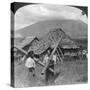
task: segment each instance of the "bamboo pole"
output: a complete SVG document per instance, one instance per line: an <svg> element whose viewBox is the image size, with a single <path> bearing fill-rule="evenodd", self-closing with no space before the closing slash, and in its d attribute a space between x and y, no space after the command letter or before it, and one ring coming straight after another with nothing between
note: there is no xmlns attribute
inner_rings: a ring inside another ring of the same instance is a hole
<svg viewBox="0 0 90 90"><path fill-rule="evenodd" d="M61 58L59 53L57 49L56 51L59 57L59 61L63 62L63 59Z"/></svg>
<svg viewBox="0 0 90 90"><path fill-rule="evenodd" d="M61 37L57 42L53 51L52 52L46 65L43 69L42 72L44 74L46 70L49 65L51 59L57 48L63 37L63 34Z"/></svg>
<svg viewBox="0 0 90 90"><path fill-rule="evenodd" d="M21 51L21 52L25 54L23 57L23 61L22 59L23 62L26 58L26 54L27 55L29 51L27 52L23 50L23 49L16 46L14 47L16 48ZM40 66L45 67L45 66L42 62L35 59L33 60L40 65ZM53 72L54 72L54 70L50 68L48 69Z"/></svg>
<svg viewBox="0 0 90 90"><path fill-rule="evenodd" d="M59 46L58 49L60 52L63 58L64 58L64 56Z"/></svg>

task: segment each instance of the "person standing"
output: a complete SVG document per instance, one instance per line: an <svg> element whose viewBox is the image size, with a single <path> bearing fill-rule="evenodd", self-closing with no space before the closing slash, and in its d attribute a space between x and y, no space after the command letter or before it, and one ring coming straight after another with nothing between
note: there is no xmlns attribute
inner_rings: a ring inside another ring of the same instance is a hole
<svg viewBox="0 0 90 90"><path fill-rule="evenodd" d="M49 57L49 53L50 55L49 49L44 56L43 60L43 64L46 65L48 63ZM47 68L45 72L46 73L41 73L41 75L45 75L45 83L48 84L49 78L48 77L50 72L48 68Z"/></svg>
<svg viewBox="0 0 90 90"><path fill-rule="evenodd" d="M34 78L35 76L35 65L36 67L35 62L33 58L34 58L34 53L33 52L29 52L26 58L25 66L29 69L29 72L31 72L33 76Z"/></svg>
<svg viewBox="0 0 90 90"><path fill-rule="evenodd" d="M52 59L50 61L48 68L54 69L52 70L55 71L55 63L56 65L57 55L55 54L53 54ZM49 70L49 78L51 82L53 82L55 74L56 73Z"/></svg>
<svg viewBox="0 0 90 90"><path fill-rule="evenodd" d="M53 80L55 73L50 70L49 68L53 69L54 71L54 66L56 63L56 57L57 59L56 55L53 55L51 60L50 61L48 66L45 72L45 76L46 84L49 84L49 82L53 81ZM44 64L47 64L50 56L50 52L49 49L44 58Z"/></svg>

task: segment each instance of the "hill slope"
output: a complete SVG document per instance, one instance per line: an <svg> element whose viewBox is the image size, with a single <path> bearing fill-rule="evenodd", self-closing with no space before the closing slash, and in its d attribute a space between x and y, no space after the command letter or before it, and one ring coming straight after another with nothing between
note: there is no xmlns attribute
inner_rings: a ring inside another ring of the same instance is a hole
<svg viewBox="0 0 90 90"><path fill-rule="evenodd" d="M45 20L47 21L42 21L34 24L21 29L16 31L16 34L18 34L18 33L22 35L23 36L34 36L41 37L47 33L50 32L48 31L54 28L63 28L61 29L65 31L64 32L70 36L72 37L70 38L87 38L87 24L84 23L80 21L70 20Z"/></svg>

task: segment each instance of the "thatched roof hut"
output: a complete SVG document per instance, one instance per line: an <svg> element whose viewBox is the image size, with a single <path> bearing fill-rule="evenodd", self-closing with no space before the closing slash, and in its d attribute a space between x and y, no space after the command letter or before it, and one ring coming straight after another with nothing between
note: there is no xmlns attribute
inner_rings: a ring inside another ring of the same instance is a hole
<svg viewBox="0 0 90 90"><path fill-rule="evenodd" d="M60 44L60 47L65 48L73 48L71 47L76 48L78 47L72 39L67 35L65 33L61 28L57 28L57 29L50 30L50 32L43 37L41 38L39 42L36 43L38 44L30 46L30 48L33 52L34 51L35 54L42 54L45 50L46 52L47 48L52 47L50 48L54 48L58 40L59 39L60 39L63 34L63 38Z"/></svg>
<svg viewBox="0 0 90 90"><path fill-rule="evenodd" d="M26 42L25 45L21 48L24 49L26 51L28 51L31 46L35 46L39 41L40 40L36 37L35 37L30 41L27 40L27 44Z"/></svg>

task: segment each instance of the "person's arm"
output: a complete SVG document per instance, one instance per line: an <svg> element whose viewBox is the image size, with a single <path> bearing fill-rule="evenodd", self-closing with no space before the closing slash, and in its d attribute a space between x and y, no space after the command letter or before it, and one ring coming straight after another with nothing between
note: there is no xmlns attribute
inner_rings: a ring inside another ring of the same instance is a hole
<svg viewBox="0 0 90 90"><path fill-rule="evenodd" d="M43 62L44 66L46 64L46 60L44 58Z"/></svg>
<svg viewBox="0 0 90 90"><path fill-rule="evenodd" d="M55 54L55 59L54 64L58 63L57 62L57 56Z"/></svg>
<svg viewBox="0 0 90 90"><path fill-rule="evenodd" d="M56 62L56 64L58 60L59 62L59 57L57 55Z"/></svg>
<svg viewBox="0 0 90 90"><path fill-rule="evenodd" d="M57 59L56 55L53 55L52 59L54 63L55 65L56 63L56 57Z"/></svg>

